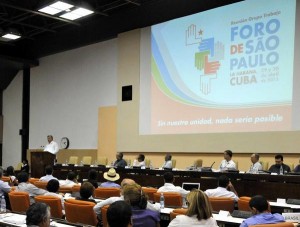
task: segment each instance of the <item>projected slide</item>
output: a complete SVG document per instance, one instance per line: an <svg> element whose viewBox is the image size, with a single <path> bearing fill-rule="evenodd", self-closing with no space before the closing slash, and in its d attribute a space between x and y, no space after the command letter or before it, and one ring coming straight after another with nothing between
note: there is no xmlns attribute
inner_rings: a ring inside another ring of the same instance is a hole
<svg viewBox="0 0 300 227"><path fill-rule="evenodd" d="M147 134L206 133L219 132L287 131L292 129L293 78L296 0L250 0L211 10L159 24L151 27L151 75L150 104L149 125Z"/></svg>

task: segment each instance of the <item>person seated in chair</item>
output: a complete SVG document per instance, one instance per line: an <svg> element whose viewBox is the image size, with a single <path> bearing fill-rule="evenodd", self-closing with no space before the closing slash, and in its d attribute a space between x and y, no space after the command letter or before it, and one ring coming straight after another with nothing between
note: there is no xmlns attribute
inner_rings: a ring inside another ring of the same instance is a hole
<svg viewBox="0 0 300 227"><path fill-rule="evenodd" d="M78 184L76 177L76 174L72 171L70 171L69 173L68 171L67 178L66 180L60 180L59 182L61 187L62 186L67 187L71 187L75 185L76 184Z"/></svg>
<svg viewBox="0 0 300 227"><path fill-rule="evenodd" d="M13 166L8 166L6 170L6 177L7 175L10 179L9 185L12 186L16 186L18 185L18 181L15 175L14 168Z"/></svg>
<svg viewBox="0 0 300 227"><path fill-rule="evenodd" d="M26 225L29 226L50 227L50 210L49 206L44 203L34 203L36 204L32 204L28 209L26 213Z"/></svg>
<svg viewBox="0 0 300 227"><path fill-rule="evenodd" d="M118 152L116 155L116 161L114 163L114 167L119 168L125 168L127 166L127 162L123 159L123 154L122 152Z"/></svg>
<svg viewBox="0 0 300 227"><path fill-rule="evenodd" d="M257 173L262 170L262 166L260 162L259 161L259 154L255 153L251 155L251 161L252 163L249 170L246 172L251 173Z"/></svg>
<svg viewBox="0 0 300 227"><path fill-rule="evenodd" d="M158 193L165 192L176 192L180 193L183 198L187 197L185 196L191 191L188 191L184 189L179 186L175 186L174 183L174 176L172 172L167 172L163 174L164 180L164 186L160 187L157 191Z"/></svg>
<svg viewBox="0 0 300 227"><path fill-rule="evenodd" d="M205 191L205 194L209 197L225 197L232 198L236 201L238 201L239 198L237 193L234 187L231 183L229 178L225 175L221 175L218 180L218 187L214 189L209 189Z"/></svg>
<svg viewBox="0 0 300 227"><path fill-rule="evenodd" d="M121 200L113 203L108 207L107 214L107 221L110 227L132 227L132 213L131 206L126 202Z"/></svg>
<svg viewBox="0 0 300 227"><path fill-rule="evenodd" d="M160 212L155 211L147 209L147 197L143 191L141 186L137 184L131 184L133 185L128 185L124 186L123 192L124 194L124 201L128 202L131 206L133 215L132 218L133 226L137 226L152 227L159 226L160 220Z"/></svg>
<svg viewBox="0 0 300 227"><path fill-rule="evenodd" d="M172 160L172 155L170 154L166 154L165 157L165 161L162 167L164 169L172 169L172 162L171 158Z"/></svg>
<svg viewBox="0 0 300 227"><path fill-rule="evenodd" d="M18 185L16 188L16 191L21 191L28 192L30 197L30 204L32 204L36 201L34 201L34 197L38 195L43 195L48 192L47 191L43 189L41 189L32 184L28 182L29 178L27 172L20 172L17 176L19 184Z"/></svg>
<svg viewBox="0 0 300 227"><path fill-rule="evenodd" d="M40 178L40 181L47 181L47 182L52 179L59 180L52 175L53 173L53 169L51 165L47 165L45 168L45 173L46 175Z"/></svg>
<svg viewBox="0 0 300 227"><path fill-rule="evenodd" d="M96 202L92 196L93 196L95 188L94 187L91 183L87 182L85 182L81 185L80 190L80 197L76 197L77 200L81 200L90 202L94 202L96 205Z"/></svg>
<svg viewBox="0 0 300 227"><path fill-rule="evenodd" d="M144 162L145 158L145 155L141 154L139 154L137 158L138 159L135 159L133 163L133 167L145 167L145 160Z"/></svg>
<svg viewBox="0 0 300 227"><path fill-rule="evenodd" d="M275 157L275 164L270 167L269 170L270 172L280 174L280 169L282 169L282 174L291 172L291 170L289 166L283 163L283 156L281 154L277 154Z"/></svg>
<svg viewBox="0 0 300 227"><path fill-rule="evenodd" d="M46 188L48 192L45 193L46 196L53 196L57 197L61 199L62 208L64 209L64 199L63 195L62 195L58 193L59 187L59 181L55 179L52 179L48 181Z"/></svg>
<svg viewBox="0 0 300 227"><path fill-rule="evenodd" d="M250 201L249 202L249 206L253 215L249 218L248 218L241 223L240 227L246 227L254 225L265 224L273 224L282 222L286 222L285 221L284 217L280 214L276 213L272 214L269 209L269 205L267 200L262 196L261 195L257 195L253 197L252 197Z"/></svg>
<svg viewBox="0 0 300 227"><path fill-rule="evenodd" d="M207 196L203 191L199 190L192 190L187 196L187 202L188 208L186 214L187 215L177 215L175 219L174 219L170 222L169 227L180 227L201 226L218 227L216 220L212 217L212 208Z"/></svg>
<svg viewBox="0 0 300 227"><path fill-rule="evenodd" d="M95 187L93 188L98 188L98 184L97 180L98 178L98 174L96 170L95 169L91 169L88 173L88 178L87 182L89 182Z"/></svg>
<svg viewBox="0 0 300 227"><path fill-rule="evenodd" d="M230 169L236 169L236 163L232 160L233 152L230 150L225 150L223 154L224 154L224 161L223 159L220 165L219 169L222 171Z"/></svg>
<svg viewBox="0 0 300 227"><path fill-rule="evenodd" d="M114 182L117 181L120 177L118 173L115 172L117 171L113 168L110 168L108 172L106 172L103 174L103 178L107 180L106 182L101 183L99 187L104 187L108 188L109 187L119 188L122 187L118 184Z"/></svg>

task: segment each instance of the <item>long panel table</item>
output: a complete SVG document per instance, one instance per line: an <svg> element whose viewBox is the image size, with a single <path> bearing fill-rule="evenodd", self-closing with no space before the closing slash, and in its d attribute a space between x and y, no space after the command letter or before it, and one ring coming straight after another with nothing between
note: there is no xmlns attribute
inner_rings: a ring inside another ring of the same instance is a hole
<svg viewBox="0 0 300 227"><path fill-rule="evenodd" d="M278 198L289 198L300 199L300 176L294 175L281 175L259 174L231 173L191 171L185 170L172 170L175 177L175 185L181 186L183 182L199 182L201 190L211 189L217 187L217 180L220 175L224 174L228 176L240 196L245 196L264 195L269 200L275 200ZM127 178L134 179L139 185L146 186L159 187L164 184L163 175L167 170L151 169L140 169L127 168L123 169L117 169L117 171L120 175L120 180L116 182L120 183L122 179ZM75 166L54 166L54 176L60 179L65 179L69 171L73 171L78 174L79 180L86 179L88 175L88 171L92 168L99 172L99 182L104 182L103 173L110 169L105 167Z"/></svg>

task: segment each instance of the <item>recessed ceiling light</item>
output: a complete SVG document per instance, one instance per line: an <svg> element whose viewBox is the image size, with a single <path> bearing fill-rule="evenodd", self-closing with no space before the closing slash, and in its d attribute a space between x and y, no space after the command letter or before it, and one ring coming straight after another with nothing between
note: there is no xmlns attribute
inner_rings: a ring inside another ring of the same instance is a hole
<svg viewBox="0 0 300 227"><path fill-rule="evenodd" d="M16 34L8 33L3 35L2 36L2 37L7 39L14 40L21 38L21 36Z"/></svg>
<svg viewBox="0 0 300 227"><path fill-rule="evenodd" d="M60 17L71 20L75 20L77 19L91 14L95 12L92 11L84 8L79 8L77 9L76 9L70 12L64 14L60 16Z"/></svg>
<svg viewBox="0 0 300 227"><path fill-rule="evenodd" d="M52 15L54 15L61 12L69 9L75 6L61 1L58 1L54 3L38 10L38 11Z"/></svg>

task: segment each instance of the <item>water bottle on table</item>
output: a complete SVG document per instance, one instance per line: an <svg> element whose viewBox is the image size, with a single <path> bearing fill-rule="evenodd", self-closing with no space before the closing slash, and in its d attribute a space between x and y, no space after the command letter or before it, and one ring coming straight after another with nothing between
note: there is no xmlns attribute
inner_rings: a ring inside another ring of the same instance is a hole
<svg viewBox="0 0 300 227"><path fill-rule="evenodd" d="M4 196L2 196L1 199L1 211L0 209L1 213L5 213L6 211L6 202Z"/></svg>
<svg viewBox="0 0 300 227"><path fill-rule="evenodd" d="M165 203L165 201L163 193L161 193L160 200L160 208L163 209L164 209Z"/></svg>

